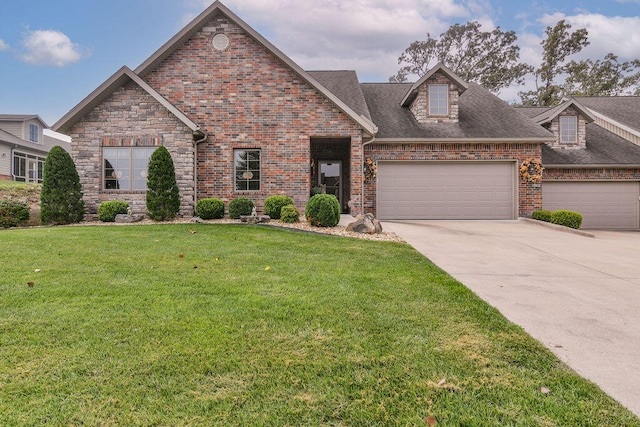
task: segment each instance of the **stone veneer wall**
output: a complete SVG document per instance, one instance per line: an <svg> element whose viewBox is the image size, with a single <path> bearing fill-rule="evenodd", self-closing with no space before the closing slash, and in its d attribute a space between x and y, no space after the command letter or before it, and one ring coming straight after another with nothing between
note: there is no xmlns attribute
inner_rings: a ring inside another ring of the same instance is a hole
<svg viewBox="0 0 640 427"><path fill-rule="evenodd" d="M310 159L310 142L313 137L347 138L350 142L352 213L362 212L362 130L348 117L259 43L222 15L213 18L153 71L142 77L153 87L209 134L207 141L198 145L198 198L215 197L228 201L239 196L252 199L261 213L265 198L276 193L291 196L298 209L303 209L309 197L311 183ZM235 191L234 186L234 149L261 149L261 191ZM221 52L212 47L212 36L222 32L230 39L229 47Z"/></svg>
<svg viewBox="0 0 640 427"><path fill-rule="evenodd" d="M437 72L423 83L418 89L418 94L410 106L411 111L418 123L424 124L427 123L457 123L459 120L459 89L447 76L439 72ZM446 84L449 88L449 112L448 116L429 116L429 84Z"/></svg>
<svg viewBox="0 0 640 427"><path fill-rule="evenodd" d="M153 139L156 146L160 141L171 153L176 171L176 176L180 191L181 202L179 216L192 216L194 209L193 173L194 169L193 142L191 130L142 89L134 83L130 82L116 91L74 126L69 134L72 138L72 153L80 178L87 210L87 219L95 219L99 204L104 201L121 200L128 202L136 214L146 214L146 191L103 190L103 169L102 146L136 146L138 138L144 141ZM148 146L148 141L141 145Z"/></svg>
<svg viewBox="0 0 640 427"><path fill-rule="evenodd" d="M423 160L454 160L467 161L490 160L514 160L519 165L529 159L541 159L541 144L529 143L500 143L496 144L480 143L419 143L391 144L374 142L365 147L365 157L370 158L375 161L386 160L410 161ZM518 176L518 216L523 217L530 217L533 211L542 208L542 201L541 184L526 182ZM377 190L376 181L365 182L365 212L376 215Z"/></svg>
<svg viewBox="0 0 640 427"><path fill-rule="evenodd" d="M557 140L548 144L555 149L575 149L586 148L586 122L584 116L580 115L574 108L569 107L561 114L554 118L548 126L548 130L554 134ZM577 138L576 142L570 143L560 143L560 117L565 117L567 116L577 116Z"/></svg>

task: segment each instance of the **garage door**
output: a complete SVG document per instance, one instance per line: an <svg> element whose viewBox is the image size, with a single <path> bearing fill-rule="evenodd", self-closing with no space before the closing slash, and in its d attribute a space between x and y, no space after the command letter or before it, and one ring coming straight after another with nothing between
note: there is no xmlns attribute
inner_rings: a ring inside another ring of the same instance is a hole
<svg viewBox="0 0 640 427"><path fill-rule="evenodd" d="M549 210L566 209L579 212L583 215L583 228L599 229L636 229L640 228L639 219L639 210L640 184L636 182L544 182L542 186L543 208Z"/></svg>
<svg viewBox="0 0 640 427"><path fill-rule="evenodd" d="M378 162L378 173L377 216L382 219L514 219L516 214L516 183L514 162L407 162Z"/></svg>

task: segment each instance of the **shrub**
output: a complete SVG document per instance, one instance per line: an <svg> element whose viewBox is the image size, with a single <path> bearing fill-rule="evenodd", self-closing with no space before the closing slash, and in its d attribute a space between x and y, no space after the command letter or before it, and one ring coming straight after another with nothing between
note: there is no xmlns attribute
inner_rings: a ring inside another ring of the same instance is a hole
<svg viewBox="0 0 640 427"><path fill-rule="evenodd" d="M204 198L197 201L196 206L195 212L198 217L205 220L214 219L218 219L223 218L225 206L223 201L218 198Z"/></svg>
<svg viewBox="0 0 640 427"><path fill-rule="evenodd" d="M98 210L98 217L100 221L105 222L114 222L117 214L127 214L129 206L128 202L122 201L107 201L100 204Z"/></svg>
<svg viewBox="0 0 640 427"><path fill-rule="evenodd" d="M292 204L290 205L286 205L281 208L280 217L281 221L287 223L294 223L299 221L299 213L296 207Z"/></svg>
<svg viewBox="0 0 640 427"><path fill-rule="evenodd" d="M538 220L546 222L551 222L551 220L552 212L547 210L535 210L532 214L532 219Z"/></svg>
<svg viewBox="0 0 640 427"><path fill-rule="evenodd" d="M290 197L282 195L274 195L266 198L264 204L264 214L269 216L273 219L281 219L281 211L282 207L289 205L293 205L293 201Z"/></svg>
<svg viewBox="0 0 640 427"><path fill-rule="evenodd" d="M8 199L2 199L0 202L0 227L5 228L14 227L26 222L30 219L29 211L29 207L27 203Z"/></svg>
<svg viewBox="0 0 640 427"><path fill-rule="evenodd" d="M580 213L566 210L557 210L552 213L551 218L552 223L576 229L579 229L581 226L583 218Z"/></svg>
<svg viewBox="0 0 640 427"><path fill-rule="evenodd" d="M51 149L46 158L43 173L43 182L41 192L41 220L43 224L67 224L80 222L84 217L84 210L85 206L78 173L74 163L69 153L59 146L55 146Z"/></svg>
<svg viewBox="0 0 640 427"><path fill-rule="evenodd" d="M160 146L153 152L148 166L146 204L149 216L153 220L160 221L169 220L175 218L180 209L180 199L178 186L176 180L174 163L169 152L164 146Z"/></svg>
<svg viewBox="0 0 640 427"><path fill-rule="evenodd" d="M254 203L250 200L246 198L237 198L230 201L229 206L229 217L233 219L237 219L242 215L250 215L254 207Z"/></svg>
<svg viewBox="0 0 640 427"><path fill-rule="evenodd" d="M340 205L336 196L329 194L317 194L308 200L305 210L305 216L310 225L324 227L332 227L338 225L340 218Z"/></svg>

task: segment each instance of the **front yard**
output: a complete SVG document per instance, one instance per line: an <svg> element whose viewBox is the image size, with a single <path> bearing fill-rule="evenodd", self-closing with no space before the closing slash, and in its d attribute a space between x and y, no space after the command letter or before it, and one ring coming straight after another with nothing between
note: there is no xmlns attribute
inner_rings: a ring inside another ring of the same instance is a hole
<svg viewBox="0 0 640 427"><path fill-rule="evenodd" d="M533 339L407 245L310 234L253 226L192 224L105 227L67 227L0 230L0 356L0 425L432 425L437 419L438 425L640 426L640 421L592 384L576 375Z"/></svg>

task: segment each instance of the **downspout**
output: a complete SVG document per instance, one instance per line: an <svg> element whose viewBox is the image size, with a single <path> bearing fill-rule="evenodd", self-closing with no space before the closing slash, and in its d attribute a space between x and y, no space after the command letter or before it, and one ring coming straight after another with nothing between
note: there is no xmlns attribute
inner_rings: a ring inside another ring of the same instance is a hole
<svg viewBox="0 0 640 427"><path fill-rule="evenodd" d="M194 148L194 216L195 214L195 208L197 204L198 198L198 176L197 172L198 158L198 145L203 142L207 140L208 134L204 132L198 128L193 132Z"/></svg>

